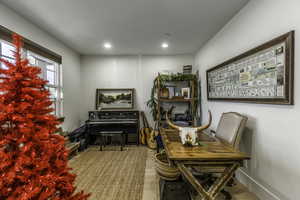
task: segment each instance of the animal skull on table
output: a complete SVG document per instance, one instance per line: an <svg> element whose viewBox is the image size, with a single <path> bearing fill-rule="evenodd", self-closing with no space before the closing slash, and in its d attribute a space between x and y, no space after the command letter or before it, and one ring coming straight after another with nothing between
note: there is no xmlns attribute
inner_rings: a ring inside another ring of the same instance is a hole
<svg viewBox="0 0 300 200"><path fill-rule="evenodd" d="M184 127L178 126L174 124L170 121L168 117L168 113L166 113L166 118L167 122L170 126L171 127L176 129L180 132L179 133L181 140L182 144L186 144L197 145L197 132L198 132L202 131L206 129L211 125L212 117L210 110L209 113L209 123L205 125L197 127Z"/></svg>

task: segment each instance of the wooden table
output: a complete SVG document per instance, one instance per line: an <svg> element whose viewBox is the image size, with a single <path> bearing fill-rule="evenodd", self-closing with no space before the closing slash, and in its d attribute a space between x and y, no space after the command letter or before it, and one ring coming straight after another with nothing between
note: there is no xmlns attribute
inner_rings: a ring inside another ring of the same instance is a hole
<svg viewBox="0 0 300 200"><path fill-rule="evenodd" d="M161 134L166 153L170 163L177 166L181 173L201 196L203 200L214 200L227 183L232 177L237 169L243 164L243 160L251 159L250 157L243 153L235 150L229 145L205 134L199 134L200 139L202 146L188 147L183 145L180 141L179 135L177 130L172 129L161 129ZM189 168L191 166L199 166L213 169L217 167L225 169L220 176L210 188L206 190L195 177L192 173Z"/></svg>

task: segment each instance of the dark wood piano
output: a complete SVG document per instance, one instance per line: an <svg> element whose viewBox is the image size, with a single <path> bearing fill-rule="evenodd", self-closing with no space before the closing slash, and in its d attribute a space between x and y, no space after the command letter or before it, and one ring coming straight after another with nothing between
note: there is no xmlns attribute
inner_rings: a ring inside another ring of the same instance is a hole
<svg viewBox="0 0 300 200"><path fill-rule="evenodd" d="M123 131L126 136L125 141L126 144L139 144L139 111L135 110L105 110L101 111L89 111L89 120L86 121L86 126L87 140L88 144L92 144L95 140L95 138L100 131Z"/></svg>

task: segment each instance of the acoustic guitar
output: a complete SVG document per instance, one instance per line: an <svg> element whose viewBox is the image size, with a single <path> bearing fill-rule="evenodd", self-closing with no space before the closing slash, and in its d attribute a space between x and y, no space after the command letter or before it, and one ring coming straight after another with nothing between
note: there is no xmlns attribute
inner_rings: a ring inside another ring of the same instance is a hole
<svg viewBox="0 0 300 200"><path fill-rule="evenodd" d="M141 128L139 132L139 140L140 144L141 144L145 145L146 143L146 138L144 132L144 128Z"/></svg>
<svg viewBox="0 0 300 200"><path fill-rule="evenodd" d="M149 136L150 138L150 132L151 134L152 128L150 126L146 116L144 112L142 112L142 116L144 124L144 132L146 137L146 141L148 141Z"/></svg>
<svg viewBox="0 0 300 200"><path fill-rule="evenodd" d="M158 123L156 122L154 129L152 129L151 133L150 133L148 138L147 136L147 144L150 149L156 149L157 147L157 143L155 139L155 138L159 133L157 129L158 129L157 126Z"/></svg>
<svg viewBox="0 0 300 200"><path fill-rule="evenodd" d="M143 117L144 113L142 110L141 115L142 119L142 123L143 127L140 129L139 134L140 134L139 137L140 144L141 144L145 145L146 143L146 138L144 130L145 125L144 118Z"/></svg>
<svg viewBox="0 0 300 200"><path fill-rule="evenodd" d="M146 135L147 146L152 149L156 149L157 148L157 144L155 138L158 134L157 127L156 129L157 121L153 130L149 125L149 123L146 116L145 117L145 113L143 116L145 124L145 137Z"/></svg>
<svg viewBox="0 0 300 200"><path fill-rule="evenodd" d="M140 143L146 145L148 140L148 138L152 130L152 128L150 128L149 124L144 112L142 110L141 115L142 119L143 127L140 131Z"/></svg>

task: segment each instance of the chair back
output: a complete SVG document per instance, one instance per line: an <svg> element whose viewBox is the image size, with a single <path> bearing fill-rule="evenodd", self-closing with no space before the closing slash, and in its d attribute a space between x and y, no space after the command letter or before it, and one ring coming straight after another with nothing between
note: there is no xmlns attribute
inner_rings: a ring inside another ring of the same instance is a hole
<svg viewBox="0 0 300 200"><path fill-rule="evenodd" d="M216 132L216 137L228 143L234 148L237 150L239 149L239 145L243 131L245 127L248 118L247 117L235 112L226 112L228 113L223 113L219 122Z"/></svg>

